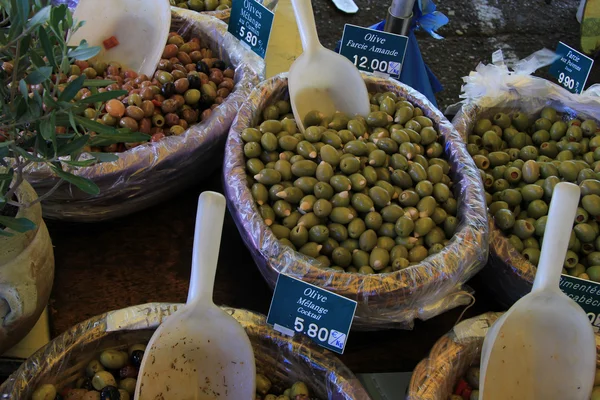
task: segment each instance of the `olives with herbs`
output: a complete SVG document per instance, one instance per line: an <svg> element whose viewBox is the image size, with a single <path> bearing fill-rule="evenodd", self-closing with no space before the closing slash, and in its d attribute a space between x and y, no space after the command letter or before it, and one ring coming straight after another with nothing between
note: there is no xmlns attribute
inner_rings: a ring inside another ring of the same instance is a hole
<svg viewBox="0 0 600 400"><path fill-rule="evenodd" d="M504 232L513 246L533 265L537 265L544 235L547 216L554 186L561 181L571 182L579 185L581 190L580 203L572 227L572 235L567 256L564 261L564 273L582 278L600 282L600 258L593 256L600 253L599 227L600 215L600 152L595 152L600 145L600 131L596 120L573 118L547 106L536 116L529 116L523 113L497 113L491 118L479 118L467 139L470 153L478 165L485 180L490 215L494 218L495 226ZM491 141L499 140L493 150L485 144Z"/></svg>
<svg viewBox="0 0 600 400"><path fill-rule="evenodd" d="M297 203L290 203L289 213L299 213L300 217L285 228L291 229L289 238L283 237L280 225L290 222L285 215L261 214L282 244L316 259L322 268L365 274L386 273L408 268L441 251L456 231L457 202L454 197L451 166L443 158L442 139L433 121L418 107L392 92L370 94L372 112L365 117L348 115L338 112L333 115L325 115L318 110L310 111L304 119L305 132L301 133L291 113L289 103L284 101L265 107L256 127L248 127L241 132L246 157L247 173L252 183L254 201L263 208L267 205L276 210L279 199L265 195L274 186L299 188L304 197ZM282 160L290 161L285 176L275 174L272 168L262 162L265 152L273 155L276 165ZM263 185L266 190L258 190L257 184ZM254 149L251 153L246 148L250 146ZM260 164L262 169L252 168Z"/></svg>

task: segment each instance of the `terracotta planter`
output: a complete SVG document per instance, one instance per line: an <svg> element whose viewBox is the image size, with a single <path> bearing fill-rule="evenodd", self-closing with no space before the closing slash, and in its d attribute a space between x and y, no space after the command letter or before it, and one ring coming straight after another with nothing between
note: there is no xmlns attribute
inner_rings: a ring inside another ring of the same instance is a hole
<svg viewBox="0 0 600 400"><path fill-rule="evenodd" d="M51 240L46 226L42 218L42 211L40 203L28 208L19 210L17 216L28 218L36 224L36 229L10 237L0 236L0 354L7 350L24 337L36 323L48 301L52 286L54 275L54 258ZM16 193L21 203L28 203L37 198L37 194L28 183L24 182Z"/></svg>

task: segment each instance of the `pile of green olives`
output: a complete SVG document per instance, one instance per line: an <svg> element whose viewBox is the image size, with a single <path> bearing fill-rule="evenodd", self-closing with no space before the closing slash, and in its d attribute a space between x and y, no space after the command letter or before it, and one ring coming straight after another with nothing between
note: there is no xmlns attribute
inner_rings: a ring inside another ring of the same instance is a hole
<svg viewBox="0 0 600 400"><path fill-rule="evenodd" d="M479 366L472 366L467 371L464 377L459 380L454 389L453 394L449 396L448 400L479 400L479 394L480 368ZM600 400L600 370L596 369L594 385L590 400Z"/></svg>
<svg viewBox="0 0 600 400"><path fill-rule="evenodd" d="M184 1L174 0L170 0L171 5L181 8L188 9L199 12L221 10L230 9L232 5L232 0L190 0Z"/></svg>
<svg viewBox="0 0 600 400"><path fill-rule="evenodd" d="M249 187L263 219L281 243L317 260L321 267L342 271L369 274L397 271L419 263L429 256L441 251L455 232L457 225L457 202L453 195L449 164L442 158L444 151L440 136L431 119L423 115L423 110L393 92L370 94L371 111L367 118L336 113L329 117L318 111L309 111L304 120L305 132L299 132L288 101L278 101L264 109L258 126L244 129L241 133Z"/></svg>
<svg viewBox="0 0 600 400"><path fill-rule="evenodd" d="M481 172L486 193L488 207L496 226L506 234L511 244L532 264L538 264L553 188L558 182L565 181L579 184L581 191L581 199L572 229L568 252L564 261L563 273L582 278L600 282L600 176L600 132L597 122L591 119L583 120L560 115L554 108L545 107L538 118L532 121L528 115L518 111L511 115L501 112L494 115L492 119L484 118L478 120L468 138L467 148Z"/></svg>
<svg viewBox="0 0 600 400"><path fill-rule="evenodd" d="M80 378L76 380L74 387L69 387L58 390L54 384L42 384L34 391L31 400L128 400L134 398L137 377L146 346L145 344L136 344L124 349L110 349L102 351L99 355L88 363ZM309 390L306 384L302 382L296 382L289 388L279 395L272 394L272 384L268 377L257 373L256 380L256 395L255 400L310 400Z"/></svg>

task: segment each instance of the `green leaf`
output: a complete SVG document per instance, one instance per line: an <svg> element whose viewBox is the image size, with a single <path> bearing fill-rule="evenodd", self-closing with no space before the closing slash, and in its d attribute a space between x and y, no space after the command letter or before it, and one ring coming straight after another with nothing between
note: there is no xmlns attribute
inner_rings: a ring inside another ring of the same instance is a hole
<svg viewBox="0 0 600 400"><path fill-rule="evenodd" d="M103 133L106 134L113 134L117 131L113 128L99 123L86 118L82 116L76 115L74 117L77 122L85 128L91 131L93 131L99 134Z"/></svg>
<svg viewBox="0 0 600 400"><path fill-rule="evenodd" d="M27 23L27 28L33 28L39 25L45 24L48 20L50 18L51 10L52 6L46 6L36 13Z"/></svg>
<svg viewBox="0 0 600 400"><path fill-rule="evenodd" d="M16 0L16 4L17 18L24 25L27 20L28 16L30 7L29 0Z"/></svg>
<svg viewBox="0 0 600 400"><path fill-rule="evenodd" d="M61 157L64 156L71 155L81 150L87 143L89 139L89 136L86 135L79 137L64 145L58 146L57 156Z"/></svg>
<svg viewBox="0 0 600 400"><path fill-rule="evenodd" d="M118 160L119 158L117 154L112 153L94 152L90 152L91 155L99 161L97 162L113 162Z"/></svg>
<svg viewBox="0 0 600 400"><path fill-rule="evenodd" d="M68 165L76 167L87 167L96 163L97 163L97 160L93 159L87 159L89 160L71 161L66 160L62 160L60 161Z"/></svg>
<svg viewBox="0 0 600 400"><path fill-rule="evenodd" d="M48 59L50 63L54 68L58 68L58 65L56 61L54 51L48 35L45 28L41 26L38 31L40 42L45 54Z"/></svg>
<svg viewBox="0 0 600 400"><path fill-rule="evenodd" d="M97 55L101 50L99 46L94 46L90 47L85 40L82 40L80 45L75 48L71 48L68 52L68 58L75 60L86 60L91 58Z"/></svg>
<svg viewBox="0 0 600 400"><path fill-rule="evenodd" d="M23 96L26 96L28 93L27 84L24 79L21 79L19 82L19 90Z"/></svg>
<svg viewBox="0 0 600 400"><path fill-rule="evenodd" d="M149 141L151 136L149 135L138 132L119 132L115 134L99 134L90 139L89 145L94 146L107 146L111 144L118 143L129 143L144 142Z"/></svg>
<svg viewBox="0 0 600 400"><path fill-rule="evenodd" d="M45 81L49 78L52 73L52 67L48 66L46 67L42 67L35 70L26 77L25 80L28 84L39 84Z"/></svg>
<svg viewBox="0 0 600 400"><path fill-rule="evenodd" d="M0 148L7 147L14 143L14 140L12 140L8 141L0 142Z"/></svg>
<svg viewBox="0 0 600 400"><path fill-rule="evenodd" d="M46 66L46 63L40 55L34 50L33 50L29 52L29 53L32 62L34 66L39 68L42 67Z"/></svg>
<svg viewBox="0 0 600 400"><path fill-rule="evenodd" d="M28 219L24 218L13 218L4 216L0 216L0 223L6 227L16 231L20 233L35 229L35 224Z"/></svg>
<svg viewBox="0 0 600 400"><path fill-rule="evenodd" d="M67 74L70 72L70 68L71 64L69 58L67 57L63 57L60 64L60 69L62 73Z"/></svg>
<svg viewBox="0 0 600 400"><path fill-rule="evenodd" d="M43 99L44 103L47 107L54 108L58 107L58 103L53 99L51 95L48 91L44 91L43 95Z"/></svg>
<svg viewBox="0 0 600 400"><path fill-rule="evenodd" d="M95 183L88 179L77 176L70 173L62 170L53 166L51 168L57 175L57 176L74 185L78 188L86 193L94 195L98 194L100 191L98 187Z"/></svg>
<svg viewBox="0 0 600 400"><path fill-rule="evenodd" d="M77 125L74 118L74 114L73 113L69 113L69 122L75 133L79 133L79 131L77 127Z"/></svg>
<svg viewBox="0 0 600 400"><path fill-rule="evenodd" d="M0 229L0 236L10 237L14 236L13 234L2 229Z"/></svg>
<svg viewBox="0 0 600 400"><path fill-rule="evenodd" d="M59 6L55 7L52 8L50 18L50 23L53 28L54 29L56 34L60 37L60 24L61 22L64 18L66 14L67 7L64 3Z"/></svg>
<svg viewBox="0 0 600 400"><path fill-rule="evenodd" d="M70 83L68 85L63 91L58 98L59 101L65 101L67 102L73 99L81 88L82 88L85 80L85 75L81 75Z"/></svg>
<svg viewBox="0 0 600 400"><path fill-rule="evenodd" d="M28 160L36 162L44 162L45 160L34 155L30 153L22 148L17 146L18 147L14 147L14 151L18 153L19 155Z"/></svg>
<svg viewBox="0 0 600 400"><path fill-rule="evenodd" d="M110 80L98 80L94 79L92 80L85 80L83 86L90 88L93 87L105 87L114 83L116 83L116 81Z"/></svg>
<svg viewBox="0 0 600 400"><path fill-rule="evenodd" d="M119 97L119 96L123 96L128 94L128 92L124 90L117 90L113 91L109 91L92 95L84 99L79 101L78 103L83 103L88 104L98 102L102 102Z"/></svg>
<svg viewBox="0 0 600 400"><path fill-rule="evenodd" d="M50 118L44 119L40 121L39 125L39 129L40 133L44 139L48 141L51 141L56 149L56 128L55 130L56 124L56 115L53 111Z"/></svg>
<svg viewBox="0 0 600 400"><path fill-rule="evenodd" d="M11 181L13 177L13 175L12 174L4 173L5 174L0 174L0 181Z"/></svg>

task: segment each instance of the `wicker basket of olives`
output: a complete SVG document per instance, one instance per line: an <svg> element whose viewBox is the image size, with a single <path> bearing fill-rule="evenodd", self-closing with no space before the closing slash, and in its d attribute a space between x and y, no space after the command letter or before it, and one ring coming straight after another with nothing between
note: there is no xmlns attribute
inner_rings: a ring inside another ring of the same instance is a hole
<svg viewBox="0 0 600 400"><path fill-rule="evenodd" d="M486 313L457 324L452 330L437 341L431 350L427 358L421 361L415 368L409 384L407 400L479 400L479 365L484 338L488 330L503 313ZM597 366L594 393L600 394L600 356L597 356ZM597 354L600 350L600 336L596 335L596 342ZM600 399L592 395L591 400L596 400Z"/></svg>
<svg viewBox="0 0 600 400"><path fill-rule="evenodd" d="M581 101L548 82L545 87L548 97L539 92L539 97L519 96L516 92L503 97L486 99L484 105L476 103L465 105L452 122L467 141L467 147L482 175L490 218L490 254L487 267L480 272L489 289L502 304L509 306L531 290L539 257L549 205L554 185L562 180L579 184L581 191L581 200L573 226L568 227L572 233L563 273L580 278L600 282L600 179L600 99L581 96Z"/></svg>
<svg viewBox="0 0 600 400"><path fill-rule="evenodd" d="M135 379L145 346L162 320L176 310L181 305L168 303L149 303L99 315L79 324L57 337L27 360L0 388L0 397L24 399L54 399L55 397L32 397L36 389L40 395L54 391L64 400L95 399L133 399L132 393L135 388ZM223 308L243 326L251 341L255 352L257 375L257 400L279 399L296 400L321 399L366 399L370 398L354 375L331 353L312 344L307 338L291 338L280 334L267 325L264 316L247 310ZM276 397L285 393L290 397Z"/></svg>
<svg viewBox="0 0 600 400"><path fill-rule="evenodd" d="M367 118L336 115L328 118L316 110L307 115L304 134L298 132L287 97L287 76L283 74L262 83L243 105L231 129L226 147L224 182L229 208L245 242L268 283L273 287L281 272L358 301L354 327L364 329L387 327L410 328L415 318L426 319L469 300L462 286L487 260L487 220L480 177L457 133L439 112L419 93L395 81L364 75L371 97L372 111Z"/></svg>
<svg viewBox="0 0 600 400"><path fill-rule="evenodd" d="M108 90L125 90L127 94L100 104L90 104L82 116L99 123L146 134L150 141L107 145L95 139L96 132L85 131L89 139L84 151L95 153L110 153L116 160L77 169L75 174L92 180L101 189L98 195L89 195L67 184L57 186L58 180L47 166L32 165L26 172L27 179L40 195L52 191L44 203L44 215L49 218L91 222L118 217L153 205L213 172L220 165L227 133L240 105L260 79L264 62L245 48L227 31L227 25L216 18L188 10L172 8L171 32L154 76L139 75L116 63L99 61L76 61L58 86L64 86L83 74L90 80L104 79L115 82L106 87L83 87L74 98L79 99ZM58 126L57 135L70 133L66 128Z"/></svg>

